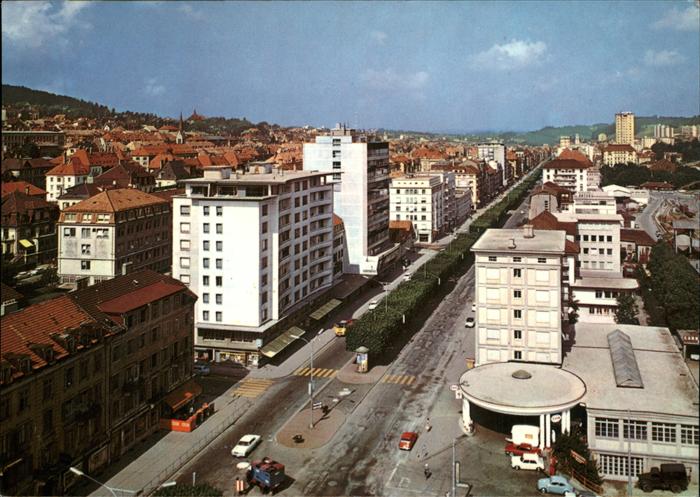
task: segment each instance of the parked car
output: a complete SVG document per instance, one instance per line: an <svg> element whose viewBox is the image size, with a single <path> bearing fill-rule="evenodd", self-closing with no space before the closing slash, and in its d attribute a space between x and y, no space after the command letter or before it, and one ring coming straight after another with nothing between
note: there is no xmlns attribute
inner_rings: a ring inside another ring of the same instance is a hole
<svg viewBox="0 0 700 497"><path fill-rule="evenodd" d="M657 489L664 490L670 490L674 493L678 493L688 488L689 478L685 466L678 463L671 463L669 464L662 464L658 467L652 467L649 472L639 474L637 484L640 489L645 492L650 492Z"/></svg>
<svg viewBox="0 0 700 497"><path fill-rule="evenodd" d="M373 310L377 308L378 306L378 301L376 300L372 300L369 304L368 308L369 310Z"/></svg>
<svg viewBox="0 0 700 497"><path fill-rule="evenodd" d="M209 375L211 371L209 365L208 365L204 363L195 363L194 366L194 370L195 374L198 374L204 376Z"/></svg>
<svg viewBox="0 0 700 497"><path fill-rule="evenodd" d="M261 441L261 436L253 434L247 434L242 437L237 444L231 451L231 455L235 457L247 457L255 448Z"/></svg>
<svg viewBox="0 0 700 497"><path fill-rule="evenodd" d="M26 270L28 271L21 271L16 274L15 279L23 279L31 276L32 275L30 270Z"/></svg>
<svg viewBox="0 0 700 497"><path fill-rule="evenodd" d="M566 478L558 475L539 479L537 483L537 489L542 493L549 493L562 495L566 492L574 492L574 488L568 481Z"/></svg>
<svg viewBox="0 0 700 497"><path fill-rule="evenodd" d="M465 323L465 327L470 328L474 327L475 325L475 321L473 317L467 317Z"/></svg>
<svg viewBox="0 0 700 497"><path fill-rule="evenodd" d="M410 281L412 276L412 274L410 273L405 273L403 277L403 281Z"/></svg>
<svg viewBox="0 0 700 497"><path fill-rule="evenodd" d="M519 456L528 453L537 454L541 454L541 450L537 447L533 447L531 444L525 443L516 444L512 442L507 443L504 450L506 455L514 456Z"/></svg>
<svg viewBox="0 0 700 497"><path fill-rule="evenodd" d="M353 321L354 320L342 320L337 323L336 323L334 327L334 331L336 336L341 337L345 336L347 329L352 325Z"/></svg>
<svg viewBox="0 0 700 497"><path fill-rule="evenodd" d="M476 305L477 304L473 303L471 308L472 312L476 312Z"/></svg>
<svg viewBox="0 0 700 497"><path fill-rule="evenodd" d="M413 447L418 437L417 433L413 432L404 432L401 436L399 444L399 450L405 450L410 451Z"/></svg>
<svg viewBox="0 0 700 497"><path fill-rule="evenodd" d="M544 471L544 462L541 456L537 454L533 453L525 453L521 455L515 455L511 456L511 467L517 470L523 469L530 470L540 470Z"/></svg>

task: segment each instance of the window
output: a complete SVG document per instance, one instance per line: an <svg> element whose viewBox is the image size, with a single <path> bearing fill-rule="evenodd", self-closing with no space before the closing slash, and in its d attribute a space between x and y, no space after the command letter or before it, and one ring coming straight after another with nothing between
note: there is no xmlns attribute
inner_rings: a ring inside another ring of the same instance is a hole
<svg viewBox="0 0 700 497"><path fill-rule="evenodd" d="M91 253L91 248L90 244L81 244L81 254L84 255L90 255Z"/></svg>
<svg viewBox="0 0 700 497"><path fill-rule="evenodd" d="M629 420L623 420L623 438L626 440L647 440L647 422L643 421Z"/></svg>
<svg viewBox="0 0 700 497"><path fill-rule="evenodd" d="M583 241L589 241L589 239L588 235L583 235Z"/></svg>
<svg viewBox="0 0 700 497"><path fill-rule="evenodd" d="M268 224L267 222L263 222L262 224L261 233L265 234L266 233L268 232Z"/></svg>
<svg viewBox="0 0 700 497"><path fill-rule="evenodd" d="M216 286L221 287L222 285L222 277L220 276L216 276Z"/></svg>
<svg viewBox="0 0 700 497"><path fill-rule="evenodd" d="M488 256L488 261L491 262L495 262L497 261L497 257L495 256Z"/></svg>
<svg viewBox="0 0 700 497"><path fill-rule="evenodd" d="M522 291L520 290L514 290L513 294L513 298L516 299L521 299L522 297Z"/></svg>
<svg viewBox="0 0 700 497"><path fill-rule="evenodd" d="M180 208L180 214L184 216L189 216L190 214L190 206L188 205L181 205Z"/></svg>
<svg viewBox="0 0 700 497"><path fill-rule="evenodd" d="M520 351L514 351L514 357L513 355L514 360L522 360L522 352Z"/></svg>
<svg viewBox="0 0 700 497"><path fill-rule="evenodd" d="M499 340L500 338L500 330L498 329L487 329L487 340Z"/></svg>
<svg viewBox="0 0 700 497"><path fill-rule="evenodd" d="M204 275L203 278L203 286L209 286L209 277L208 275Z"/></svg>
<svg viewBox="0 0 700 497"><path fill-rule="evenodd" d="M223 207L221 206L216 206L216 216L222 216L223 214Z"/></svg>
<svg viewBox="0 0 700 497"><path fill-rule="evenodd" d="M521 340L522 338L522 330L513 330L513 336L514 340Z"/></svg>
<svg viewBox="0 0 700 497"><path fill-rule="evenodd" d="M222 294L216 294L215 297L216 304L217 304L221 305L223 302L223 298Z"/></svg>
<svg viewBox="0 0 700 497"><path fill-rule="evenodd" d="M518 262L516 263L522 262L522 258L520 257L513 257L513 262Z"/></svg>
<svg viewBox="0 0 700 497"><path fill-rule="evenodd" d="M267 216L268 214L268 205L262 205L262 216Z"/></svg>
<svg viewBox="0 0 700 497"><path fill-rule="evenodd" d="M209 260L210 262L209 258L203 258L202 262L203 268L208 268L210 267Z"/></svg>
<svg viewBox="0 0 700 497"><path fill-rule="evenodd" d="M537 262L540 263L546 263L547 261L547 259L542 257L538 257Z"/></svg>
<svg viewBox="0 0 700 497"><path fill-rule="evenodd" d="M209 311L205 310L204 309L202 316L204 321L208 321L209 319Z"/></svg>
<svg viewBox="0 0 700 497"><path fill-rule="evenodd" d="M183 222L185 223L180 223L180 232L183 233L190 233L190 223Z"/></svg>
<svg viewBox="0 0 700 497"><path fill-rule="evenodd" d="M217 311L215 314L215 318L217 322L221 322L222 320L222 313L221 311Z"/></svg>
<svg viewBox="0 0 700 497"><path fill-rule="evenodd" d="M203 226L203 233L209 233L210 231L210 224L208 223L204 223Z"/></svg>
<svg viewBox="0 0 700 497"><path fill-rule="evenodd" d="M621 456L605 454L599 454L599 460L600 472L605 475L612 476L628 476L628 468L629 462L631 459L632 475L634 477L643 472L643 459L638 457Z"/></svg>
<svg viewBox="0 0 700 497"><path fill-rule="evenodd" d="M188 274L181 274L179 278L181 282L185 284L189 284L190 282L190 275Z"/></svg>
<svg viewBox="0 0 700 497"><path fill-rule="evenodd" d="M599 299L602 298L603 298L603 291L599 290L596 290L595 293L595 297Z"/></svg>
<svg viewBox="0 0 700 497"><path fill-rule="evenodd" d="M209 293L203 293L202 296L203 302L204 304L208 304L209 302Z"/></svg>
<svg viewBox="0 0 700 497"><path fill-rule="evenodd" d="M190 266L190 258L188 257L181 257L180 260L180 267L183 268L189 268Z"/></svg>
<svg viewBox="0 0 700 497"><path fill-rule="evenodd" d="M522 310L518 309L516 309L513 311L513 315L514 319L522 319Z"/></svg>
<svg viewBox="0 0 700 497"><path fill-rule="evenodd" d="M91 268L91 261L81 261L81 270L90 270Z"/></svg>
<svg viewBox="0 0 700 497"><path fill-rule="evenodd" d="M607 237L607 242L611 242L613 241L613 237L609 235Z"/></svg>
<svg viewBox="0 0 700 497"><path fill-rule="evenodd" d="M590 241L594 242L597 241L597 236L595 235L591 235L590 237Z"/></svg>
<svg viewBox="0 0 700 497"><path fill-rule="evenodd" d="M190 249L190 240L182 239L180 241L180 249L185 251L189 251Z"/></svg>
<svg viewBox="0 0 700 497"><path fill-rule="evenodd" d="M76 229L74 228L64 228L64 237L75 237L76 235Z"/></svg>
<svg viewBox="0 0 700 497"><path fill-rule="evenodd" d="M699 430L698 426L690 425L680 425L680 440L681 444L697 446L700 442L699 435Z"/></svg>
<svg viewBox="0 0 700 497"><path fill-rule="evenodd" d="M209 251L210 247L210 242L208 240L204 240L203 243L203 251Z"/></svg>
<svg viewBox="0 0 700 497"><path fill-rule="evenodd" d="M45 401L50 400L53 394L53 380L51 378L43 380L42 399Z"/></svg>
<svg viewBox="0 0 700 497"><path fill-rule="evenodd" d="M209 216L210 208L209 206L203 206L203 215L205 216Z"/></svg>
<svg viewBox="0 0 700 497"><path fill-rule="evenodd" d="M513 269L513 277L516 278L521 278L522 276L522 269L518 268L514 268L516 269Z"/></svg>
<svg viewBox="0 0 700 497"><path fill-rule="evenodd" d="M66 388L68 388L72 386L74 382L74 369L72 366L71 368L67 368L65 371L64 378L65 382L64 384Z"/></svg>
<svg viewBox="0 0 700 497"><path fill-rule="evenodd" d="M589 249L587 248L583 248L583 252L584 254L588 254L589 253Z"/></svg>
<svg viewBox="0 0 700 497"><path fill-rule="evenodd" d="M221 252L223 249L223 242L221 241L216 241L216 251Z"/></svg>
<svg viewBox="0 0 700 497"><path fill-rule="evenodd" d="M81 231L81 238L89 238L90 236L90 228L82 228Z"/></svg>
<svg viewBox="0 0 700 497"><path fill-rule="evenodd" d="M609 249L611 248L607 249L607 255L612 255L613 253L613 249Z"/></svg>
<svg viewBox="0 0 700 497"><path fill-rule="evenodd" d="M217 258L215 262L216 266L216 269L222 269L223 267L223 260L218 258Z"/></svg>
<svg viewBox="0 0 700 497"><path fill-rule="evenodd" d="M667 423L652 423L652 441L671 443L676 443L676 425Z"/></svg>
<svg viewBox="0 0 700 497"><path fill-rule="evenodd" d="M216 226L216 233L218 234L222 234L223 232L223 225L219 223L217 223Z"/></svg>
<svg viewBox="0 0 700 497"><path fill-rule="evenodd" d="M595 418L595 434L597 437L608 438L619 438L619 424L617 419L607 418Z"/></svg>

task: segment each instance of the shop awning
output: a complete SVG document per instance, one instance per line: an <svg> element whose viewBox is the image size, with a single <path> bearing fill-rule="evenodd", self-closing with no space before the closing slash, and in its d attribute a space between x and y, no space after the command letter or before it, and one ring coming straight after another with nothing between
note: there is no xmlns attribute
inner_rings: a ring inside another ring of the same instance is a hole
<svg viewBox="0 0 700 497"><path fill-rule="evenodd" d="M336 299L332 299L312 313L310 316L312 319L319 320L323 318L342 303L341 301Z"/></svg>
<svg viewBox="0 0 700 497"><path fill-rule="evenodd" d="M34 245L31 241L24 239L20 239L19 242L22 246L26 248L30 248L34 246Z"/></svg>
<svg viewBox="0 0 700 497"><path fill-rule="evenodd" d="M202 390L201 387L193 378L181 386L167 395L163 401L170 406L173 411L176 411L201 394Z"/></svg>
<svg viewBox="0 0 700 497"><path fill-rule="evenodd" d="M269 358L273 357L305 333L305 331L296 326L289 329L261 348L260 351L263 355Z"/></svg>

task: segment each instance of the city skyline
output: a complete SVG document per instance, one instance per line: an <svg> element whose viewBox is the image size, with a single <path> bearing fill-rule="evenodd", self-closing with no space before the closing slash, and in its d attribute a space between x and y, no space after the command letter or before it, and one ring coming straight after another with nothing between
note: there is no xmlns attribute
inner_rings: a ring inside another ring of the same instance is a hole
<svg viewBox="0 0 700 497"><path fill-rule="evenodd" d="M631 110L638 115L694 115L699 111L698 2L614 3L610 2L454 3L182 3L6 2L2 4L3 83L21 85L93 101L121 110L148 112L174 117L195 107L199 113L210 116L240 117L284 125L332 126L336 120L364 128L382 128L440 132L468 132L478 130L534 130L546 126L609 122L616 111ZM125 39L123 32L138 34Z"/></svg>

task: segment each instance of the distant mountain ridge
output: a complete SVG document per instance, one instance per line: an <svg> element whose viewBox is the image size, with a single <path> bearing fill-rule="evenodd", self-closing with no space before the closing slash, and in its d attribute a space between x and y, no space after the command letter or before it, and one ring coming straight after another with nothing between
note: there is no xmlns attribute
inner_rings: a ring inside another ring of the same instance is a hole
<svg viewBox="0 0 700 497"><path fill-rule="evenodd" d="M2 84L2 105L13 105L26 104L41 107L46 115L63 113L70 117L84 116L94 118L107 118L127 115L131 118L138 116L142 120L153 119L155 124L171 122L172 118L163 118L153 114L129 112L117 113L106 106L71 97L25 87ZM447 133L392 130L378 129L393 134L411 134L429 136L469 137L475 139L500 139L510 144L540 145L545 144L554 145L558 143L560 136L574 136L578 134L582 140L597 140L599 133L604 133L610 137L614 135L614 123L597 123L589 125L548 126L535 131L517 132ZM637 136L652 136L654 124L664 124L676 127L684 125L700 124L700 115L689 117L657 116L636 116L635 121ZM209 118L206 122L198 123L194 128L215 132L237 132L255 125L244 118Z"/></svg>

